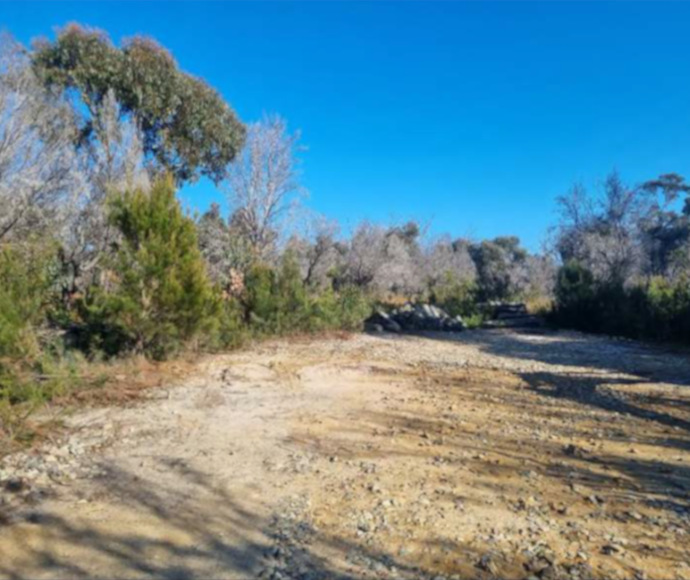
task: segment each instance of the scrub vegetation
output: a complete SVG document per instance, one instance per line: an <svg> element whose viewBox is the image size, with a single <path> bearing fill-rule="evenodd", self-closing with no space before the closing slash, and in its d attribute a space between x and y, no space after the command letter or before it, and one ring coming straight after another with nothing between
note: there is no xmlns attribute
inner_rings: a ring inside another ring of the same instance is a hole
<svg viewBox="0 0 690 580"><path fill-rule="evenodd" d="M53 40L37 40L29 50L5 33L0 40L0 349L0 431L15 437L17 420L66 389L80 387L85 365L137 355L152 360L166 360L187 351L218 351L238 346L253 338L304 332L360 329L374 307L408 301L433 303L472 326L481 324L488 303L520 300L537 305L556 324L596 332L683 342L690 338L690 187L680 175L668 174L631 188L615 173L607 178L599 195L591 195L578 185L558 200L563 213L547 247L541 253L528 252L514 236L486 240L430 236L418 221L385 225L363 222L343 234L336 222L308 210L300 180L301 136L276 114L245 124L212 86L180 69L172 55L152 38L135 37L118 46L103 32L74 24L59 30ZM202 177L213 181L226 196L227 212L215 204L197 216L183 211L175 190Z"/></svg>

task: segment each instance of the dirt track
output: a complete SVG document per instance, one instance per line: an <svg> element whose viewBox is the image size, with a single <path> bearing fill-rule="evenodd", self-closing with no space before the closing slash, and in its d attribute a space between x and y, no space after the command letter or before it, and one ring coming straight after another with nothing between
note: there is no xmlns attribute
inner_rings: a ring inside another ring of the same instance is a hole
<svg viewBox="0 0 690 580"><path fill-rule="evenodd" d="M33 485L4 495L9 506L23 505L0 530L0 577L17 578L422 578L690 578L690 358L637 344L566 333L522 334L504 331L474 331L448 337L357 336L349 340L280 341L203 362L193 380L150 391L150 399L130 407L83 411L72 417L73 436L36 456L8 458L4 476L25 472Z"/></svg>

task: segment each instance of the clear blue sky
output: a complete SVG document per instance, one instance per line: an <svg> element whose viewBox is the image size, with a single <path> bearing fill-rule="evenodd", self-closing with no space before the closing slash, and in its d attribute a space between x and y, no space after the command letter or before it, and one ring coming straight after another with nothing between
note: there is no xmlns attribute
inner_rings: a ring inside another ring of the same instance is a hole
<svg viewBox="0 0 690 580"><path fill-rule="evenodd" d="M383 221L413 217L432 222L432 231L486 237L511 233L519 235L528 246L535 249L555 217L553 199L576 179L592 186L614 167L632 184L668 171L690 173L690 3L478 3L334 3L181 3L0 3L0 24L24 42L73 20L106 29L114 40L137 33L150 34L171 50L183 68L203 78L222 92L244 121L256 120L264 112L279 112L296 128L301 128L306 146L304 176L313 208L350 225L361 218ZM181 193L191 206L200 209L222 196L210 184L202 183Z"/></svg>

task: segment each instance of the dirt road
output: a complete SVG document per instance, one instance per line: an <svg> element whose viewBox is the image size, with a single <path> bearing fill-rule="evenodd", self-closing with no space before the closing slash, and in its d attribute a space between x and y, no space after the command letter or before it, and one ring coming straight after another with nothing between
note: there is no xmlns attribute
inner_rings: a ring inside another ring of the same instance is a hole
<svg viewBox="0 0 690 580"><path fill-rule="evenodd" d="M131 406L82 411L70 418L71 436L36 453L10 456L0 468L0 478L13 482L2 492L7 521L0 528L0 578L303 578L690 578L690 358L641 345L567 333L522 334L508 331L472 331L449 337L356 336L346 340L280 341L202 362L192 380L150 391L147 399Z"/></svg>

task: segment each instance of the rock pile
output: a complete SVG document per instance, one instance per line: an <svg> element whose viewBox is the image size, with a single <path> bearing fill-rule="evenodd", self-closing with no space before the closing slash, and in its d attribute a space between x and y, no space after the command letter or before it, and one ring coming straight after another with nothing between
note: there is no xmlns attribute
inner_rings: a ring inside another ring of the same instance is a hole
<svg viewBox="0 0 690 580"><path fill-rule="evenodd" d="M543 321L540 317L529 314L524 303L498 303L489 305L492 312L492 319L484 323L484 327L495 328L514 328L518 327L522 328L543 326Z"/></svg>
<svg viewBox="0 0 690 580"><path fill-rule="evenodd" d="M452 317L439 307L427 304L414 304L409 303L388 313L379 308L365 323L365 330L372 332L391 332L438 331L457 332L465 329L465 325L460 315Z"/></svg>

